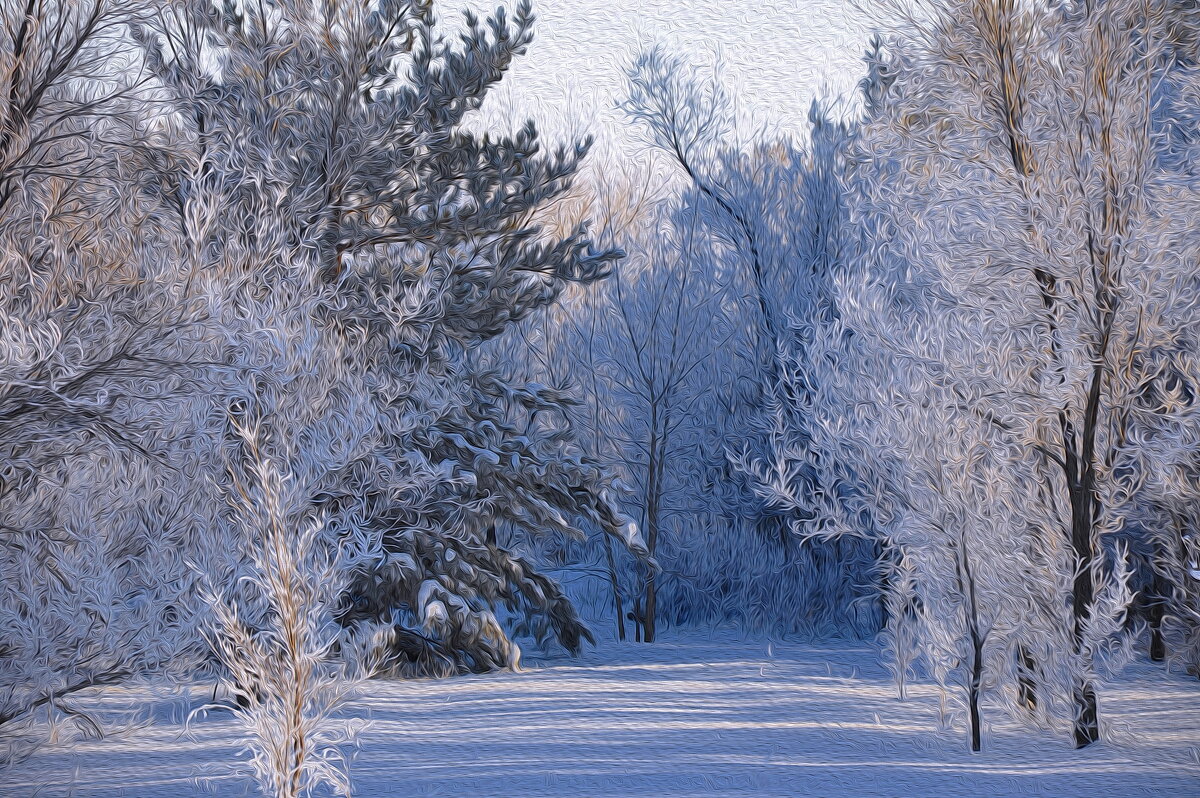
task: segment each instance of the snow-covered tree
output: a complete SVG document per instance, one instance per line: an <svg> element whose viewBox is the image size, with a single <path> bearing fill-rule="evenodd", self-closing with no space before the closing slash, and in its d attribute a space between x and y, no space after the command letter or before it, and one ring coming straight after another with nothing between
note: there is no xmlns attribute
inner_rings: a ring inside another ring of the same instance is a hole
<svg viewBox="0 0 1200 798"><path fill-rule="evenodd" d="M693 245L695 223L678 218L673 226L654 229L654 239L638 249L643 258L637 270L624 266L605 287L599 332L586 343L599 379L608 384L606 395L624 410L601 430L617 443L622 463L632 485L649 554L657 557L660 539L668 527L682 525L689 515L694 517L701 505L688 501L689 487L702 463L697 430L708 391L712 389L710 361L731 335L719 309L726 291L697 265ZM644 642L654 642L658 615L658 576L653 569L645 570L633 611ZM598 357L594 346L603 347Z"/></svg>
<svg viewBox="0 0 1200 798"><path fill-rule="evenodd" d="M120 38L131 9L115 3L8 3L0 11L0 76L0 385L0 710L0 724L38 707L73 713L65 696L83 687L115 681L172 662L180 629L191 625L190 602L181 599L190 585L180 553L190 538L192 504L181 466L195 442L186 438L188 411L179 398L193 391L201 352L197 323L202 313L173 267L171 234L131 187L128 167L137 160L143 137L123 69L132 48Z"/></svg>
<svg viewBox="0 0 1200 798"><path fill-rule="evenodd" d="M1008 459L994 476L971 477L985 487L988 536L1017 535L1024 568L1013 590L1058 619L1013 649L1041 684L1070 680L1070 714L1076 745L1087 745L1100 735L1092 662L1125 611L1122 558L1106 543L1121 525L1119 456L1129 442L1122 430L1142 347L1172 326L1163 311L1177 302L1186 278L1158 231L1190 206L1173 201L1184 181L1159 159L1153 91L1169 65L1154 4L1086 3L1047 7L1004 0L966 0L934 6L909 17L913 32L892 39L887 90L858 142L855 178L868 268L856 301L868 309L855 322L902 371L922 375L905 382L915 416L940 415L937 426L954 424ZM931 486L933 472L912 478L911 461L898 491L911 506L913 485ZM923 444L962 452L965 445L944 435ZM901 460L912 461L913 448L900 447ZM913 415L888 420L910 426ZM1012 568L994 578L1013 579Z"/></svg>
<svg viewBox="0 0 1200 798"><path fill-rule="evenodd" d="M245 550L249 555L249 565L225 586L206 585L202 594L213 610L215 622L208 635L211 644L228 673L239 700L234 710L250 741L252 771L264 792L282 798L299 798L326 784L342 796L352 795L344 745L352 740L330 715L377 663L349 655L334 663L331 653L343 637L334 617L347 574L345 559L371 553L362 549L363 537L352 533L330 549L319 540L325 518L312 515L310 491L264 451L263 432L257 423L233 419L232 425L244 444L247 474L241 473L242 465L231 465L229 500L245 529Z"/></svg>
<svg viewBox="0 0 1200 798"><path fill-rule="evenodd" d="M578 519L587 519L631 547L640 547L635 527L616 510L600 469L558 437L528 438L510 421L513 413L554 413L561 403L553 391L508 384L492 372L472 368L467 352L557 297L566 283L595 281L621 253L593 249L582 227L554 239L530 219L540 206L566 190L588 147L586 141L544 155L532 122L512 137L470 134L460 125L530 41L533 18L528 2L482 22L471 15L460 43L443 40L430 3L335 7L287 3L211 5L201 0L175 4L161 24L137 28L137 36L171 106L163 120L180 144L158 187L163 204L174 205L192 270L213 285L213 307L232 348L226 359L239 402L289 433L302 460L325 472L312 480L319 506L342 512L362 503L360 522L380 538L384 557L361 571L349 590L357 601L342 619L395 625L397 652L419 650L421 661L477 670L512 664L519 654L492 610L502 602L575 650L587 633L557 586L493 540L493 526L506 521L533 532L575 532Z"/></svg>

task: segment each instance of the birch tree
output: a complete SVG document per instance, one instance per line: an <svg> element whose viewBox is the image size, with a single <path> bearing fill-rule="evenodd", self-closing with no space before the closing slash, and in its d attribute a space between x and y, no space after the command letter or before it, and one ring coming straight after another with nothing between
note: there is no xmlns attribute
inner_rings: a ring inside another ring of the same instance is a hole
<svg viewBox="0 0 1200 798"><path fill-rule="evenodd" d="M1120 606L1098 596L1120 595L1120 567L1105 564L1102 541L1118 527L1120 508L1106 502L1121 439L1120 412L1129 388L1123 376L1150 328L1163 324L1158 307L1176 278L1153 231L1158 219L1176 209L1164 200L1174 177L1156 164L1152 92L1166 64L1153 5L1086 2L1046 8L1001 0L971 0L928 7L907 17L916 33L896 40L895 83L877 118L864 131L860 157L872 172L865 183L867 215L885 209L870 246L878 259L895 259L895 281L920 302L921 292L946 309L965 308L983 324L984 358L963 361L936 312L919 340L933 380L953 389L952 405L987 425L997 445L1018 447L1012 466L1040 500L1041 517L1021 512L1009 523L1034 522L1042 550L1064 547L1070 556L1060 566L1070 583L1061 599L1068 607L1069 650L1052 655L1077 663L1072 690L1073 738L1079 747L1095 741L1100 734L1092 661Z"/></svg>

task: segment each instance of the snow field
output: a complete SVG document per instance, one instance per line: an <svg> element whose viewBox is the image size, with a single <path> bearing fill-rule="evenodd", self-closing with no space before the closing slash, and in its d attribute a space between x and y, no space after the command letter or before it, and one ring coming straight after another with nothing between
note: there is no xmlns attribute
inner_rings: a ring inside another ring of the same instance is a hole
<svg viewBox="0 0 1200 798"><path fill-rule="evenodd" d="M606 642L581 658L549 657L528 660L523 672L412 682L375 681L348 709L349 717L371 720L353 766L354 794L362 798L526 796L661 796L821 796L1103 796L1111 798L1200 796L1200 688L1184 676L1163 677L1157 666L1137 662L1100 696L1106 739L1080 752L1065 740L991 717L982 755L970 755L963 727L938 731L937 692L927 684L911 684L908 701L900 702L873 646L837 647L668 633L666 641L652 645ZM0 775L0 795L159 798L254 795L250 780L229 773L241 746L224 711L193 720L186 736L181 721L188 703L194 708L211 696L211 687L200 686L175 699L151 688L118 688L79 697L75 704L109 718L153 700L148 726L101 740L71 740L67 733Z"/></svg>

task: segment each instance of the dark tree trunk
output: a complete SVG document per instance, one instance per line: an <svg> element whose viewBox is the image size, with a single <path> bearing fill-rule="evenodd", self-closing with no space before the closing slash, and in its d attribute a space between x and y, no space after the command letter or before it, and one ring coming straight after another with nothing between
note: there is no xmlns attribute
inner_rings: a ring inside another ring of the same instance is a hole
<svg viewBox="0 0 1200 798"><path fill-rule="evenodd" d="M977 658L973 665L971 685L969 693L969 702L971 745L971 751L976 752L981 752L981 722L979 702L979 693L981 674L981 661Z"/></svg>
<svg viewBox="0 0 1200 798"><path fill-rule="evenodd" d="M971 588L971 610L973 615L970 627L972 642L972 661L968 699L971 745L971 750L976 753L981 751L981 725L980 696L982 683L984 638L980 631L974 592L974 585L972 579Z"/></svg>
<svg viewBox="0 0 1200 798"><path fill-rule="evenodd" d="M1095 742L1099 739L1098 705L1094 686L1090 679L1084 678L1076 689L1075 698L1077 709L1080 713L1076 720L1074 734L1076 748L1082 748Z"/></svg>
<svg viewBox="0 0 1200 798"><path fill-rule="evenodd" d="M652 404L650 417L651 433L648 462L646 504L647 551L652 558L656 555L659 530L659 515L663 473L664 437L660 433L660 414L657 404ZM656 582L654 570L648 567L644 588L644 604L639 614L643 627L643 641L647 643L654 642L656 633Z"/></svg>
<svg viewBox="0 0 1200 798"><path fill-rule="evenodd" d="M1028 711L1032 713L1036 710L1038 705L1034 675L1036 671L1036 663L1030 651L1024 646L1020 646L1018 650L1019 669L1018 674L1018 683L1019 703Z"/></svg>
<svg viewBox="0 0 1200 798"><path fill-rule="evenodd" d="M649 643L654 642L656 631L655 613L656 615L656 590L654 573L650 573L647 578L646 583L646 601L644 609L643 621L644 631L643 638L644 642Z"/></svg>
<svg viewBox="0 0 1200 798"><path fill-rule="evenodd" d="M1094 597L1095 548L1093 539L1098 507L1096 491L1095 446L1103 372L1102 357L1093 367L1081 433L1078 437L1073 423L1067 419L1065 412L1060 415L1064 441L1064 465L1071 507L1071 541L1075 563L1075 572L1072 588L1072 613L1074 624L1074 639L1077 653L1082 649L1084 627L1091 614ZM1099 740L1098 709L1095 690L1090 677L1084 675L1075 689L1076 717L1074 735L1076 747L1081 748ZM1101 356L1105 348L1102 344Z"/></svg>
<svg viewBox="0 0 1200 798"><path fill-rule="evenodd" d="M974 753L981 751L981 721L980 696L982 685L984 646L988 634L981 626L977 601L975 581L964 536L961 540L959 551L958 582L959 589L966 599L967 627L971 644L971 658L968 691L969 727L971 749Z"/></svg>
<svg viewBox="0 0 1200 798"><path fill-rule="evenodd" d="M619 588L619 582L617 576L612 548L612 539L605 534L605 543L607 564L614 602L618 635L620 641L626 641L625 620L625 614Z"/></svg>
<svg viewBox="0 0 1200 798"><path fill-rule="evenodd" d="M1149 659L1154 662L1163 662L1166 657L1166 650L1162 627L1165 611L1165 598L1160 593L1153 596L1147 611L1150 634L1149 649ZM1154 582L1159 583L1158 576Z"/></svg>
<svg viewBox="0 0 1200 798"><path fill-rule="evenodd" d="M1162 612L1161 607L1157 611L1157 622L1152 617L1151 624L1151 636L1149 650L1149 656L1152 662L1163 662L1165 659L1165 644L1161 628Z"/></svg>
<svg viewBox="0 0 1200 798"><path fill-rule="evenodd" d="M1158 662L1166 661L1166 647L1163 632L1163 623L1166 612L1166 607L1171 594L1171 588L1168 582L1158 570L1158 564L1152 561L1150 565L1152 572L1151 588L1146 613L1150 632L1149 649L1148 653L1151 661ZM1160 552L1159 559L1163 558Z"/></svg>

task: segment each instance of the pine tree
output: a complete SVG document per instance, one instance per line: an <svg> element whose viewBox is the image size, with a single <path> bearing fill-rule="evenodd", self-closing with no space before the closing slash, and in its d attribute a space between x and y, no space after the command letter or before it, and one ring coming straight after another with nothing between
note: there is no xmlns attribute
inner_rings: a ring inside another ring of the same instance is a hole
<svg viewBox="0 0 1200 798"><path fill-rule="evenodd" d="M582 225L564 237L551 237L535 221L541 207L567 190L590 145L586 140L545 154L532 121L511 137L469 133L462 124L531 41L533 17L528 1L483 21L471 15L457 44L442 38L431 3L322 6L284 2L212 5L201 0L177 3L161 25L136 29L147 59L171 100L168 122L185 155L159 181L160 202L174 208L191 273L214 281L213 307L235 348L231 360L242 408L289 432L295 451L312 450L314 503L366 526L380 541L383 556L354 580L343 622L395 625L398 657L413 639L451 670L481 670L515 663L518 653L493 611L500 603L533 620L534 632L550 632L571 651L590 636L557 585L488 534L499 523L535 532L577 533L578 519L587 519L632 548L641 546L634 526L617 511L602 471L559 433L528 438L511 420L515 411L530 417L562 414L564 397L543 387L514 385L472 365L471 351L515 322L555 301L566 284L600 280L622 253L594 249ZM348 414L358 419L356 431L336 422ZM271 319L270 347L258 330Z"/></svg>

